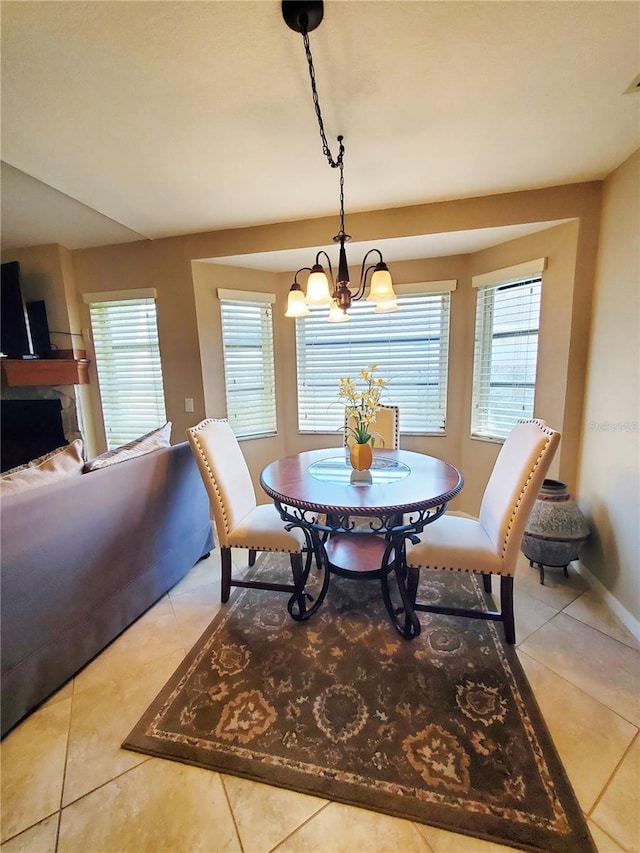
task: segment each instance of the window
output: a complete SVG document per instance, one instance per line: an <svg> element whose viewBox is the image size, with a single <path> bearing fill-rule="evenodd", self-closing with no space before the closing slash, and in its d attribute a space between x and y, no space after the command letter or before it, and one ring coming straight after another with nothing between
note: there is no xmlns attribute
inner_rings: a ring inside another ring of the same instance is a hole
<svg viewBox="0 0 640 853"><path fill-rule="evenodd" d="M518 419L533 417L534 406L542 278L539 273L527 275L519 280L508 280L479 287L477 295L471 425L471 437L499 440L506 438Z"/></svg>
<svg viewBox="0 0 640 853"><path fill-rule="evenodd" d="M272 434L277 432L273 331L272 322L272 304L275 300L275 294L256 293L218 289L218 296L220 300L222 329L225 384L228 419L236 437L243 438Z"/></svg>
<svg viewBox="0 0 640 853"><path fill-rule="evenodd" d="M349 310L350 321L341 325L326 322L326 308L312 308L309 316L296 319L297 365L299 428L300 432L336 432L343 428L344 406L337 401L338 379L347 375L356 376L361 368L378 364L377 375L389 381L382 403L400 407L400 426L403 433L444 434L446 424L447 375L450 303L450 291L455 288L455 282L433 282L395 287L398 297L399 310L393 314L375 315L373 304L363 301L354 302Z"/></svg>
<svg viewBox="0 0 640 853"><path fill-rule="evenodd" d="M111 450L163 425L166 421L162 371L158 339L155 292L151 290L85 294L84 299L89 305L96 364L107 444L107 448Z"/></svg>

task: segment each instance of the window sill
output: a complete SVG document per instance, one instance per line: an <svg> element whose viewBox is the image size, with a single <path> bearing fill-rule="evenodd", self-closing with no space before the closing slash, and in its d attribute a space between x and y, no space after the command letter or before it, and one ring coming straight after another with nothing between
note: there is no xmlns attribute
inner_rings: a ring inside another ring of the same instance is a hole
<svg viewBox="0 0 640 853"><path fill-rule="evenodd" d="M258 439L272 438L276 437L277 433L275 432L271 432L267 433L263 433L251 435L241 436L236 436L238 442L255 440Z"/></svg>
<svg viewBox="0 0 640 853"><path fill-rule="evenodd" d="M498 444L503 445L507 438L501 438L486 436L475 435L471 434L469 437L471 440L482 441L487 443Z"/></svg>

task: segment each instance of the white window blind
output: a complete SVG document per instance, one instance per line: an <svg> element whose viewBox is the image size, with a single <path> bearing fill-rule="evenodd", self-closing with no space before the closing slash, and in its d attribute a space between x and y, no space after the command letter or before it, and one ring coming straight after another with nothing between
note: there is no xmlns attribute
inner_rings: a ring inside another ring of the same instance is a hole
<svg viewBox="0 0 640 853"><path fill-rule="evenodd" d="M542 278L538 275L521 280L478 288L477 294L471 432L473 437L501 440L506 438L518 419L533 417L538 344Z"/></svg>
<svg viewBox="0 0 640 853"><path fill-rule="evenodd" d="M444 433L446 425L446 413L450 299L450 292L398 294L399 310L391 314L375 315L372 304L365 301L353 303L349 311L350 321L343 324L333 324L326 321L326 308L312 308L309 316L296 319L297 373L299 428L300 432L334 432L343 428L344 406L337 398L339 377L350 376L356 380L361 368L378 364L376 375L389 381L380 402L400 407L400 428L402 433Z"/></svg>
<svg viewBox="0 0 640 853"><path fill-rule="evenodd" d="M166 421L163 381L157 329L156 305L154 297L136 298L89 302L92 331L101 402L108 449L113 449L163 425ZM93 295L87 295L84 299L89 300ZM102 296L96 293L93 298Z"/></svg>
<svg viewBox="0 0 640 853"><path fill-rule="evenodd" d="M219 291L221 311L225 383L228 419L236 437L244 438L277 433L272 307L263 294L254 294L254 299L248 294L238 294L241 298L229 298L233 291Z"/></svg>

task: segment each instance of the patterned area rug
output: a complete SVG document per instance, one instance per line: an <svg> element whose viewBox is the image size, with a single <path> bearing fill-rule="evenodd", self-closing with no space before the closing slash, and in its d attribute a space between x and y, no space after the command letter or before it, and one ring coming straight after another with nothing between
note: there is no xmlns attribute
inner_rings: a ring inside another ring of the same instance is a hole
<svg viewBox="0 0 640 853"><path fill-rule="evenodd" d="M398 637L382 605L379 582L334 578L323 606L308 623L293 623L286 611L286 594L255 590L237 589L122 745L126 748L237 775L529 850L550 853L595 851L580 809L513 649L503 644L501 626L481 621L420 613L422 634L410 643ZM485 599L474 577L442 573L421 580L420 599L475 607ZM265 553L253 569L272 579L288 575L288 559Z"/></svg>

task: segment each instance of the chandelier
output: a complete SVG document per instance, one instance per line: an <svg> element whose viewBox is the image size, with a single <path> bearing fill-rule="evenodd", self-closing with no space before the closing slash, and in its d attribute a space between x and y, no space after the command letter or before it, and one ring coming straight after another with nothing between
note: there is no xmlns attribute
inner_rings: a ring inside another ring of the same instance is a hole
<svg viewBox="0 0 640 853"><path fill-rule="evenodd" d="M397 300L388 268L380 251L374 248L367 252L362 262L359 284L355 290L351 290L345 245L352 238L345 232L344 213L344 159L345 149L342 136L338 136L338 156L334 159L327 142L316 85L315 72L308 34L319 26L323 16L323 0L282 0L282 13L287 26L302 35L308 64L313 100L321 138L323 152L331 168L340 170L340 226L338 234L332 240L339 245L338 273L334 276L330 259L324 249L318 252L313 266L300 268L296 273L289 292L286 317L303 317L310 313L308 306L329 305L329 322L346 322L349 318L347 312L352 302L362 299L369 283L368 301L375 303L374 313L389 313L398 310ZM298 275L308 271L306 296L298 282ZM378 256L377 263L367 264L372 253ZM329 278L321 262L321 258L325 259L329 272Z"/></svg>

